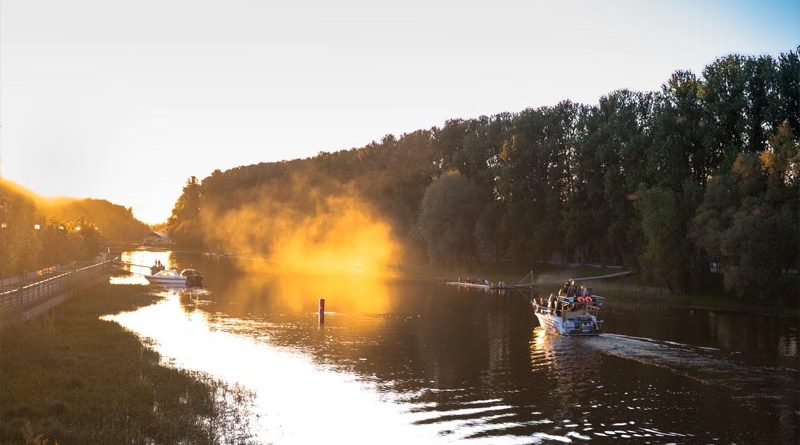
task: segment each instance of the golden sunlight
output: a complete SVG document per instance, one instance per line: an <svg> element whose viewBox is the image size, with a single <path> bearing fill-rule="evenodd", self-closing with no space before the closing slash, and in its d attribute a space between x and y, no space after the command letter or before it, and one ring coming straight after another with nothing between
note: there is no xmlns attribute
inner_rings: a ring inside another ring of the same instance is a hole
<svg viewBox="0 0 800 445"><path fill-rule="evenodd" d="M326 194L315 188L297 185L299 181L293 181L292 190L303 189L291 193L296 197L303 196L304 202L287 203L273 198L270 189L263 190L258 198L241 207L226 210L208 209L203 212L204 238L222 251L248 253L239 261L243 269L254 273L277 272L294 274L380 276L385 275L388 268L399 261L401 250L399 243L392 236L390 226L380 218L352 191L345 189Z"/></svg>

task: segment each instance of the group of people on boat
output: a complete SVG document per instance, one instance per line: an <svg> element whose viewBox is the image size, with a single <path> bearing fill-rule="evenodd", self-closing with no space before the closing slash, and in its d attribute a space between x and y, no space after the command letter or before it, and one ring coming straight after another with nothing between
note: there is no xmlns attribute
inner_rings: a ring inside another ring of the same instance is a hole
<svg viewBox="0 0 800 445"><path fill-rule="evenodd" d="M151 268L151 275L154 275L161 271L165 270L165 266L163 265L159 259L157 259L154 264Z"/></svg>
<svg viewBox="0 0 800 445"><path fill-rule="evenodd" d="M590 296L591 292L584 286L577 286L574 279L569 279L571 280L566 280L564 286L558 290L558 296L564 296L568 298L581 297Z"/></svg>
<svg viewBox="0 0 800 445"><path fill-rule="evenodd" d="M457 282L463 283L474 284L489 285L490 283L491 282L487 279L481 279L463 278L459 277Z"/></svg>
<svg viewBox="0 0 800 445"><path fill-rule="evenodd" d="M481 279L463 278L459 277L458 280L459 283L484 285L490 287L494 287L505 288L507 284L503 281L497 282L493 282L485 278Z"/></svg>
<svg viewBox="0 0 800 445"><path fill-rule="evenodd" d="M567 311L573 311L578 308L581 304L585 304L593 302L590 290L583 286L576 286L574 279L570 279L565 282L563 287L558 290L557 294L550 293L545 305L544 297L535 302L541 307L546 308L548 312L560 316L562 310Z"/></svg>
<svg viewBox="0 0 800 445"><path fill-rule="evenodd" d="M593 295L591 290L583 286L576 285L574 278L564 282L563 286L546 298L536 298L532 300L534 312L542 328L564 335L598 335L601 330L600 325L602 321L597 319L598 310L603 304L603 296Z"/></svg>

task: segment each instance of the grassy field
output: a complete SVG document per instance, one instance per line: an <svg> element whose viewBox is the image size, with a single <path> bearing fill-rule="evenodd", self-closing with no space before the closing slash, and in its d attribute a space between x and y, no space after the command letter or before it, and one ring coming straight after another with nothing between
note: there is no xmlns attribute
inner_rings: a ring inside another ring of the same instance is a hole
<svg viewBox="0 0 800 445"><path fill-rule="evenodd" d="M127 310L151 303L155 298L143 286L113 286L102 284L87 290L41 318L0 332L0 444L99 444L250 443L247 412L253 396L242 388L228 386L206 375L162 366L158 354L142 344L138 338L115 323L98 319L102 315Z"/></svg>

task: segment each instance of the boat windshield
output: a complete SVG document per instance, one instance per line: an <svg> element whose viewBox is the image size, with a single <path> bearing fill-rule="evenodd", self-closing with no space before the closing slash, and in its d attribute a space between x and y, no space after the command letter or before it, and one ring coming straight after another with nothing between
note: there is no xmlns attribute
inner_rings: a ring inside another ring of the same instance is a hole
<svg viewBox="0 0 800 445"><path fill-rule="evenodd" d="M162 270L155 274L158 276L178 276L178 274L176 271L172 270Z"/></svg>

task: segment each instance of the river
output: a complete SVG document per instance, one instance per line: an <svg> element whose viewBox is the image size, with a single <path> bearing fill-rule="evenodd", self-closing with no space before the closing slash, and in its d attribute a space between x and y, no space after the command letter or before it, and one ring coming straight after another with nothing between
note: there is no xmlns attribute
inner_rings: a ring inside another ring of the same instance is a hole
<svg viewBox="0 0 800 445"><path fill-rule="evenodd" d="M598 337L569 338L542 332L528 305L528 291L499 293L454 288L437 283L396 279L372 280L357 277L287 277L264 274L238 275L227 262L160 252L127 252L123 258L136 264L152 264L157 257L165 264L202 269L206 276L204 289L184 290L152 289L164 297L149 307L106 317L147 339L171 366L203 371L253 391L252 422L259 443L455 443L520 444L543 443L713 443L762 444L797 443L800 411L800 364L797 322L764 316L678 308L649 301L618 300L608 294L602 313L606 332ZM147 284L140 274L112 278L112 282ZM318 324L317 301L326 297L325 323Z"/></svg>

